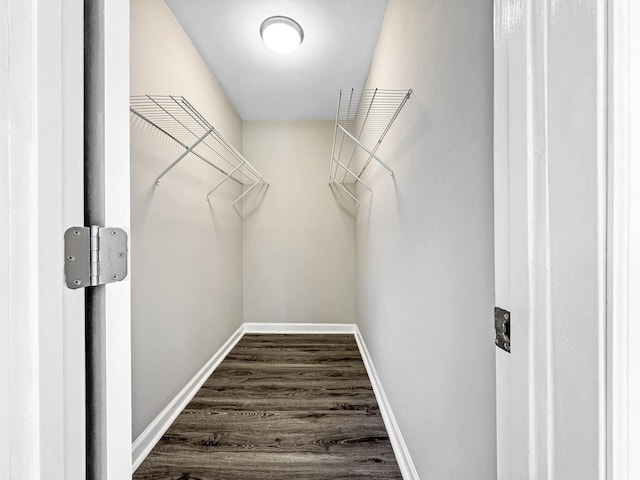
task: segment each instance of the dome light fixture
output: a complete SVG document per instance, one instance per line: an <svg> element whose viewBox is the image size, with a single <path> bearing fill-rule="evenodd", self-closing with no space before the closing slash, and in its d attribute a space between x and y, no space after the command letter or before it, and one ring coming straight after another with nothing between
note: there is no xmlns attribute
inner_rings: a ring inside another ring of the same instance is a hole
<svg viewBox="0 0 640 480"><path fill-rule="evenodd" d="M286 54L291 53L298 48L304 38L304 34L300 25L292 19L284 16L272 16L263 21L260 27L260 33L263 40L267 47L273 51L280 54Z"/></svg>

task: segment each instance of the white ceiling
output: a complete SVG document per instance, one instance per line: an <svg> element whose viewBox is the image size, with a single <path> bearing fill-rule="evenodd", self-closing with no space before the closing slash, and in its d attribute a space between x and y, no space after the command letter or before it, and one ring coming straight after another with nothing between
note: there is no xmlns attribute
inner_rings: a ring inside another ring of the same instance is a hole
<svg viewBox="0 0 640 480"><path fill-rule="evenodd" d="M243 119L329 119L335 117L338 92L341 88L363 88L388 0L166 0L170 7ZM283 15L295 19L304 29L304 40L299 49L289 55L280 55L269 50L261 40L259 28L263 20L274 15Z"/></svg>

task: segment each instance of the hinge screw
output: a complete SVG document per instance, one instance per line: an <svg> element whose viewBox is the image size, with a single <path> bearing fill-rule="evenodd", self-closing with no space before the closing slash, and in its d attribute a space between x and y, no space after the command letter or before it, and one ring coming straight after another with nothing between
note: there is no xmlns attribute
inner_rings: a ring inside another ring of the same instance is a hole
<svg viewBox="0 0 640 480"><path fill-rule="evenodd" d="M112 280L116 280L118 279L118 275L116 274L114 274L111 276Z"/></svg>
<svg viewBox="0 0 640 480"><path fill-rule="evenodd" d="M80 231L78 230L74 230L73 232L74 236L78 236L80 235Z"/></svg>
<svg viewBox="0 0 640 480"><path fill-rule="evenodd" d="M115 230L112 230L111 233L112 236L115 236L119 233Z"/></svg>
<svg viewBox="0 0 640 480"><path fill-rule="evenodd" d="M68 261L74 261L75 259L76 258L72 255L69 255L67 258Z"/></svg>
<svg viewBox="0 0 640 480"><path fill-rule="evenodd" d="M504 316L505 319L509 319L509 314L507 313L505 313Z"/></svg>
<svg viewBox="0 0 640 480"><path fill-rule="evenodd" d="M77 279L73 281L74 285L78 286L82 284L81 280Z"/></svg>

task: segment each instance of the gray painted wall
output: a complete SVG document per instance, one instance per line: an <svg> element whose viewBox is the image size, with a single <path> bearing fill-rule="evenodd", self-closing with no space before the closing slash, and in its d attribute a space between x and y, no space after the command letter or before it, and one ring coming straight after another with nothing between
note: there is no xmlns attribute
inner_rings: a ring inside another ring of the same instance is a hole
<svg viewBox="0 0 640 480"><path fill-rule="evenodd" d="M245 121L243 132L243 152L265 176L270 183L270 188L258 206L254 198L246 203L243 244L244 268L244 305L245 321L250 322L356 323L355 278L355 226L352 216L353 211L336 201L327 183L329 162L333 138L334 121Z"/></svg>
<svg viewBox="0 0 640 480"><path fill-rule="evenodd" d="M378 152L395 170L395 181L380 167L372 164L366 175L375 193L361 192L362 205L357 224L358 286L359 324L391 404L420 475L431 480L495 479L496 469L494 344L492 340L494 288L493 239L492 113L493 94L492 1L449 0L390 0L368 79L368 88L414 88L415 94Z"/></svg>
<svg viewBox="0 0 640 480"><path fill-rule="evenodd" d="M133 117L131 132L131 196L132 366L133 438L135 439L238 327L242 322L242 221L231 206L232 199L240 193L240 187L229 182L211 197L211 206L205 200L205 194L222 177L214 169L193 157L186 158L163 179L161 186L155 187L155 177L182 152L171 140L141 120ZM131 0L131 94L169 94L185 96L210 122L237 147L241 147L242 122L235 110L163 0Z"/></svg>

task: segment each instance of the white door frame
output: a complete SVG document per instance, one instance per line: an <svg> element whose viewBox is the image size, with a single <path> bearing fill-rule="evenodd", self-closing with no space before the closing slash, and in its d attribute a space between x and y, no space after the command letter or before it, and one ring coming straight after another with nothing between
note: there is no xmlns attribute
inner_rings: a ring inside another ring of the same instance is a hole
<svg viewBox="0 0 640 480"><path fill-rule="evenodd" d="M63 276L63 233L68 225L82 224L83 106L83 20L81 0L1 0L0 6L0 137L0 318L0 478L65 480L84 478L85 465L84 380L84 297L82 291L67 290Z"/></svg>
<svg viewBox="0 0 640 480"><path fill-rule="evenodd" d="M608 461L607 480L632 480L640 477L640 458L637 453L640 449L640 162L640 7L636 0L609 1L608 50L609 68L609 139L608 282L608 388L607 392L608 410Z"/></svg>
<svg viewBox="0 0 640 480"><path fill-rule="evenodd" d="M498 449L498 480L536 480L575 477L604 480L607 468L607 378L606 374L607 226L607 12L608 0L574 2L495 0L494 24L495 94L496 276L496 305L511 311L511 354L497 351Z"/></svg>

